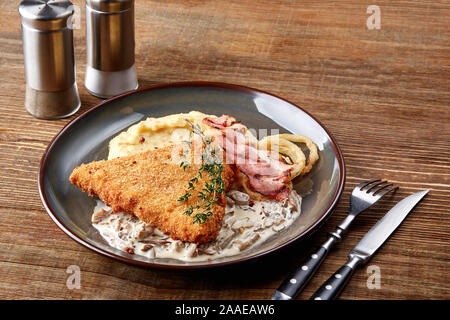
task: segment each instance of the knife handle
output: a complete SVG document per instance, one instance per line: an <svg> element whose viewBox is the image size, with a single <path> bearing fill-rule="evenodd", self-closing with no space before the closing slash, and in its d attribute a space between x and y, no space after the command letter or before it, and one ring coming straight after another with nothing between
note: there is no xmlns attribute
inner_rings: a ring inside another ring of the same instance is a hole
<svg viewBox="0 0 450 320"><path fill-rule="evenodd" d="M310 300L332 300L336 298L340 293L346 285L355 271L356 267L362 260L360 257L354 256L328 279L328 280L324 282L320 288L311 296Z"/></svg>

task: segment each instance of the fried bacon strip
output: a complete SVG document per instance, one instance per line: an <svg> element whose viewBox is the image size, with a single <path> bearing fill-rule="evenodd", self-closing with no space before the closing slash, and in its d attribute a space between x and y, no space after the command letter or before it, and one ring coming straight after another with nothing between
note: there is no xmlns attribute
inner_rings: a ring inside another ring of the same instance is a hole
<svg viewBox="0 0 450 320"><path fill-rule="evenodd" d="M232 117L224 115L218 118L207 118L203 119L203 123L220 131L214 133L215 140L224 151L227 164L235 164L238 169L248 178L248 183L253 190L267 197L274 198L280 201L288 198L292 185L290 181L290 173L293 166L285 162L283 158L277 153L259 149L256 138L252 139L246 134L247 128Z"/></svg>

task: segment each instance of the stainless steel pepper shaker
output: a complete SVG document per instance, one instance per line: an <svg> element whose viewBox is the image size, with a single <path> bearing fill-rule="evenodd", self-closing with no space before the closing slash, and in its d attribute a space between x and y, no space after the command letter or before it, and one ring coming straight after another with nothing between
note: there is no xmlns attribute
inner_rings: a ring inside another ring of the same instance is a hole
<svg viewBox="0 0 450 320"><path fill-rule="evenodd" d="M67 117L75 113L81 105L75 80L75 69L73 39L72 19L74 12L74 7L70 1L58 0L25 0L20 3L19 12L21 17L24 59L25 63L26 86L25 107L28 112L37 118L52 119Z"/></svg>
<svg viewBox="0 0 450 320"><path fill-rule="evenodd" d="M135 66L134 12L134 0L86 0L86 34L87 66L85 80L85 87L92 94L98 97L107 98L128 91L136 89L138 84Z"/></svg>

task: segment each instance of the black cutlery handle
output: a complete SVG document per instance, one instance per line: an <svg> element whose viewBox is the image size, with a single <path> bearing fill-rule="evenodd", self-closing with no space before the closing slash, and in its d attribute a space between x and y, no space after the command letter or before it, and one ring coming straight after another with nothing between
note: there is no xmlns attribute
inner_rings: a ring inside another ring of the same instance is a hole
<svg viewBox="0 0 450 320"><path fill-rule="evenodd" d="M300 267L287 278L283 282L277 290L277 292L281 293L286 296L285 299L294 299L297 295L304 287L317 270L327 255L328 251L325 247L320 247L317 252L313 253ZM274 300L278 300L275 295L271 298Z"/></svg>
<svg viewBox="0 0 450 320"><path fill-rule="evenodd" d="M364 260L358 257L357 257L353 257L337 271L326 281L322 285L311 297L310 300L332 300L336 298L347 284L354 272L357 265Z"/></svg>
<svg viewBox="0 0 450 320"><path fill-rule="evenodd" d="M311 297L310 300L331 300L336 298L345 286L351 277L354 271L354 269L346 265L344 265L326 281L322 285Z"/></svg>

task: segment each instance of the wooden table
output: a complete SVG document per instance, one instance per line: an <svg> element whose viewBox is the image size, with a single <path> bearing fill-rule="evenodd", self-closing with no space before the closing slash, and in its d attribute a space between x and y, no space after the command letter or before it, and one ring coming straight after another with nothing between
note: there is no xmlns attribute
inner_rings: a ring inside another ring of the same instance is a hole
<svg viewBox="0 0 450 320"><path fill-rule="evenodd" d="M281 281L334 227L347 213L351 189L362 180L376 177L388 179L401 187L397 194L358 217L350 232L334 251L299 298L308 298L321 283L344 262L347 253L386 211L398 200L418 190L430 189L430 193L368 264L379 266L381 271L381 289L367 289L367 266L359 270L341 295L341 299L450 299L450 27L450 3L446 1L280 1L220 1L182 0L160 1L136 0L136 63L141 87L166 82L196 80L221 81L245 85L272 92L298 104L318 118L335 136L343 151L348 171L345 192L334 214L320 231L307 241L252 264L227 269L192 272L160 271L127 265L96 254L76 243L56 227L41 205L36 180L40 158L50 140L70 119L51 121L38 120L27 114L24 108L24 72L18 1L1 1L0 40L0 98L0 298L51 299L59 298L128 299L268 299ZM84 89L85 51L84 1L73 1L82 8L81 29L75 31L75 45L77 80L82 102L81 113L100 101ZM381 8L381 29L368 30L366 8L373 3ZM81 289L69 290L66 286L68 265L78 265L81 270Z"/></svg>

